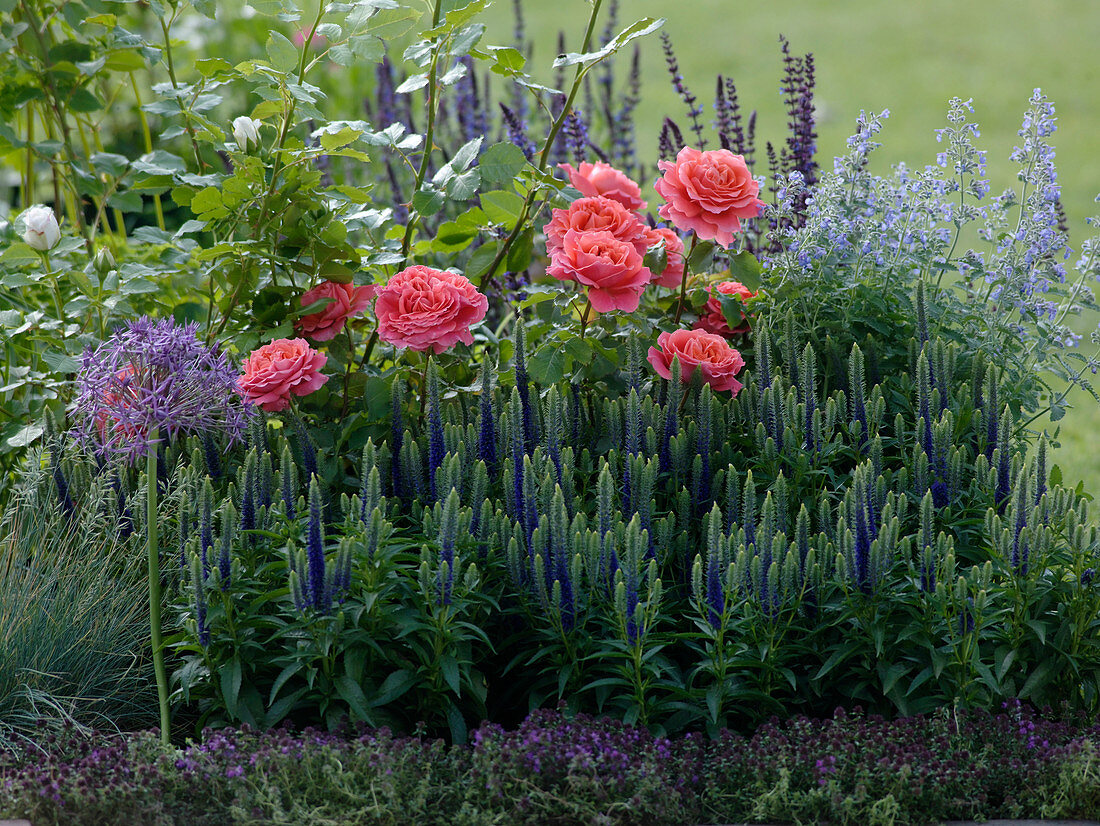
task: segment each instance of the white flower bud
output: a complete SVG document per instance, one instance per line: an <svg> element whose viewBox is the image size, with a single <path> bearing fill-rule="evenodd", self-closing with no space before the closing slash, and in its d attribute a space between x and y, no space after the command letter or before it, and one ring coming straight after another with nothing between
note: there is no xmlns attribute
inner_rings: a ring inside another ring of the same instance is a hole
<svg viewBox="0 0 1100 826"><path fill-rule="evenodd" d="M240 150L246 152L252 152L259 148L260 143L259 128L262 122L246 116L240 116L233 120L232 130L234 138Z"/></svg>
<svg viewBox="0 0 1100 826"><path fill-rule="evenodd" d="M26 244L36 250L45 252L54 248L59 242L61 235L57 219L52 209L38 204L25 210L22 216L25 227L22 237Z"/></svg>
<svg viewBox="0 0 1100 826"><path fill-rule="evenodd" d="M95 254L93 261L93 265L97 273L104 276L116 267L116 260L108 247L101 247Z"/></svg>

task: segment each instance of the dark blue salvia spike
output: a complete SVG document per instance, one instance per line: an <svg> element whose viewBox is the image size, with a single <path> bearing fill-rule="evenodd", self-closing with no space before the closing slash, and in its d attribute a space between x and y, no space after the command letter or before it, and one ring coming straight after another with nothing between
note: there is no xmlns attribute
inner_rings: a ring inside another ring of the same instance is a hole
<svg viewBox="0 0 1100 826"><path fill-rule="evenodd" d="M256 449L258 457L271 451L267 439L267 421L261 412L255 411L249 420L248 437L248 446Z"/></svg>
<svg viewBox="0 0 1100 826"><path fill-rule="evenodd" d="M215 479L221 478L222 470L222 464L219 451L209 430L205 430L202 434L202 439L203 453L209 476Z"/></svg>
<svg viewBox="0 0 1100 826"><path fill-rule="evenodd" d="M296 503L298 492L298 483L297 468L294 463L289 444L284 444L280 460L280 480L281 494L284 505L286 517L290 520L296 519Z"/></svg>
<svg viewBox="0 0 1100 826"><path fill-rule="evenodd" d="M518 388L513 388L508 409L511 440L511 454L513 470L513 488L512 495L514 512L517 520L524 529L525 535L529 536L533 532L534 526L527 525L527 510L524 498L524 465L523 460L526 455L523 445L522 414Z"/></svg>
<svg viewBox="0 0 1100 826"><path fill-rule="evenodd" d="M428 420L428 480L429 494L433 501L437 501L441 498L437 494L435 478L437 470L442 464L445 452L438 369L435 363L429 359L427 368Z"/></svg>
<svg viewBox="0 0 1100 826"><path fill-rule="evenodd" d="M921 590L926 593L932 593L935 589L935 572L934 559L932 554L935 544L933 535L934 527L934 497L930 490L923 497L920 508L920 528L918 536L919 555L921 560L920 580L921 584Z"/></svg>
<svg viewBox="0 0 1100 826"><path fill-rule="evenodd" d="M260 460L256 480L255 503L258 508L270 508L272 502L273 470L271 460L271 454L264 452Z"/></svg>
<svg viewBox="0 0 1100 826"><path fill-rule="evenodd" d="M958 631L960 637L973 631L975 627L975 623L973 613L974 601L972 597L967 597L965 603L960 607L960 611L958 619Z"/></svg>
<svg viewBox="0 0 1100 826"><path fill-rule="evenodd" d="M192 554L190 561L191 580L198 638L201 646L205 647L209 645L210 635L206 622L207 614L207 609L204 584L205 580L205 575L202 564L197 555Z"/></svg>
<svg viewBox="0 0 1100 826"><path fill-rule="evenodd" d="M322 503L320 489L316 475L311 478L309 490L309 509L307 529L307 576L306 589L310 607L320 611L327 611L329 605L327 597L326 566L324 551L324 537L322 521Z"/></svg>
<svg viewBox="0 0 1100 826"><path fill-rule="evenodd" d="M645 379L644 360L640 343L636 333L631 332L628 343L628 373L627 378L630 388L634 390L640 395L642 391L642 385Z"/></svg>
<svg viewBox="0 0 1100 826"><path fill-rule="evenodd" d="M1021 550L1026 554L1026 546L1021 549L1021 535L1027 524L1029 499L1027 495L1028 487L1026 474L1021 473L1017 485L1017 490L1014 505L1014 527L1013 542L1010 561L1013 571L1026 575L1026 560L1022 558Z"/></svg>
<svg viewBox="0 0 1100 826"><path fill-rule="evenodd" d="M756 363L758 374L756 378L761 400L763 406L763 391L772 386L773 381L772 366L772 345L770 333L765 325L760 325L757 331L756 350Z"/></svg>
<svg viewBox="0 0 1100 826"><path fill-rule="evenodd" d="M402 478L400 457L402 452L404 428L403 416L404 398L403 400L404 382L398 377L392 384L391 393L391 480L393 495L399 498L405 498L405 486Z"/></svg>
<svg viewBox="0 0 1100 826"><path fill-rule="evenodd" d="M567 630L572 628L573 620L573 608L572 604L573 590L570 578L570 566L571 558L568 534L569 522L563 493L559 485L555 487L550 509L550 517L549 521L550 535L549 550L550 558L547 569L550 574L549 587L552 593L553 580L559 582L562 595L561 603L558 607L561 612L563 626L567 625Z"/></svg>
<svg viewBox="0 0 1100 826"><path fill-rule="evenodd" d="M199 513L199 540L200 556L204 581L210 570L210 555L214 547L213 532L213 500L214 496L211 477L207 476L201 493Z"/></svg>
<svg viewBox="0 0 1100 826"><path fill-rule="evenodd" d="M1006 506L1011 490L1011 469L1010 428L1011 414L1007 406L1001 411L1000 420L1000 427L998 435L999 458L997 466L997 488L995 498L1002 510Z"/></svg>
<svg viewBox="0 0 1100 826"><path fill-rule="evenodd" d="M191 523L192 517L189 498L185 488L181 495L178 517L178 542L181 582L185 579L188 569L188 541L190 534Z"/></svg>
<svg viewBox="0 0 1100 826"><path fill-rule="evenodd" d="M231 502L227 502L221 514L221 533L219 539L218 567L221 591L226 591L230 585L231 575L231 549L233 545L236 516Z"/></svg>
<svg viewBox="0 0 1100 826"><path fill-rule="evenodd" d="M316 448L302 419L295 414L292 418L295 428L301 453L303 476L311 479L314 475L319 476Z"/></svg>
<svg viewBox="0 0 1100 826"><path fill-rule="evenodd" d="M711 448L713 437L713 416L712 397L710 385L706 383L697 397L696 412L697 435L696 454L701 458L701 473L698 486L699 490L699 497L695 503L697 508L703 505L704 500L710 496L712 477Z"/></svg>
<svg viewBox="0 0 1100 826"><path fill-rule="evenodd" d="M527 137L527 125L522 116L501 101L497 104L501 110L508 134L508 139L522 151L527 160L533 160L538 147Z"/></svg>
<svg viewBox="0 0 1100 826"><path fill-rule="evenodd" d="M816 444L814 436L815 430L813 423L814 412L817 408L817 400L815 366L816 356L811 346L807 344L803 351L802 358L802 366L800 372L801 384L800 382L801 398L804 408L804 446L808 452L816 453L820 446Z"/></svg>
<svg viewBox="0 0 1100 826"><path fill-rule="evenodd" d="M531 543L531 537L538 522L538 486L534 466L529 456L524 456L522 463L522 477L523 499L525 511L525 522L528 527L528 548Z"/></svg>
<svg viewBox="0 0 1100 826"><path fill-rule="evenodd" d="M870 556L871 534L865 498L857 494L853 499L854 513L854 548L853 557L855 569L856 584L865 594L869 594L871 590L871 583L869 562Z"/></svg>
<svg viewBox="0 0 1100 826"><path fill-rule="evenodd" d="M479 419L478 458L484 462L491 472L495 469L497 462L497 454L495 420L492 397L492 374L488 355L482 365L481 388L479 402Z"/></svg>
<svg viewBox="0 0 1100 826"><path fill-rule="evenodd" d="M723 515L715 503L709 515L706 580L706 599L708 607L708 620L713 628L720 628L725 611L725 595L723 587L724 570L722 549L725 544L725 538L722 534Z"/></svg>
<svg viewBox="0 0 1100 826"><path fill-rule="evenodd" d="M737 517L740 491L740 478L733 465L729 465L726 472L725 485L725 522L724 529L726 533L730 532Z"/></svg>
<svg viewBox="0 0 1100 826"><path fill-rule="evenodd" d="M742 518L741 525L745 532L745 546L754 545L756 532L756 492L751 469L746 472L742 496Z"/></svg>
<svg viewBox="0 0 1100 826"><path fill-rule="evenodd" d="M535 443L535 437L533 415L531 407L529 383L525 360L526 336L524 325L517 320L515 333L514 354L514 365L516 388L518 389L522 415L522 442L525 453L529 453L533 450Z"/></svg>
<svg viewBox="0 0 1100 826"><path fill-rule="evenodd" d="M805 571L805 563L810 550L810 514L804 502L801 507L796 521L795 540L799 555L800 569L804 574Z"/></svg>
<svg viewBox="0 0 1100 826"><path fill-rule="evenodd" d="M670 379L668 384L669 396L665 409L664 425L659 453L660 469L663 474L672 470L671 441L679 432L679 407L683 393L681 375L682 366L679 359L674 359L670 367Z"/></svg>
<svg viewBox="0 0 1100 826"><path fill-rule="evenodd" d="M589 144L587 124L581 111L577 108L572 108L568 114L562 128L566 151L571 152L573 161L578 165L586 161Z"/></svg>
<svg viewBox="0 0 1100 826"><path fill-rule="evenodd" d="M239 485L241 492L241 522L240 526L242 531L250 531L256 529L256 508L254 494L256 487L257 465L257 455L256 448L252 448L248 452ZM250 543L254 540L250 534L246 540Z"/></svg>
<svg viewBox="0 0 1100 826"><path fill-rule="evenodd" d="M553 464L555 471L557 484L562 484L562 466L561 455L565 410L557 386L552 386L548 393L546 404L546 415L544 420L545 440L547 453Z"/></svg>
<svg viewBox="0 0 1100 826"><path fill-rule="evenodd" d="M684 145L684 139L681 131L676 123L670 117L665 117L662 124L658 139L658 155L661 160L672 160Z"/></svg>
<svg viewBox="0 0 1100 826"><path fill-rule="evenodd" d="M663 31L660 34L667 67L671 77L673 88L688 107L688 115L692 123L691 128L696 137L695 146L701 150L705 149L706 141L703 135L703 128L698 116L703 112L703 107L697 104L697 100L685 83L672 48L671 39L667 33Z"/></svg>
<svg viewBox="0 0 1100 826"><path fill-rule="evenodd" d="M1036 481L1035 504L1038 505L1047 489L1047 442L1045 433L1040 436L1038 448L1036 464Z"/></svg>
<svg viewBox="0 0 1100 826"><path fill-rule="evenodd" d="M930 399L931 393L931 381L929 371L929 365L924 349L919 354L917 363L918 385L918 414L922 419L921 446L932 464L935 454L933 442Z"/></svg>
<svg viewBox="0 0 1100 826"><path fill-rule="evenodd" d="M616 129L612 139L614 156L618 161L619 167L629 176L634 177L634 169L636 157L634 112L641 98L641 81L640 48L636 44L632 54L630 71L628 75L626 92L622 95L620 108L614 118Z"/></svg>
<svg viewBox="0 0 1100 826"><path fill-rule="evenodd" d="M849 365L849 384L851 415L852 420L861 424L861 446L869 439L865 392L865 386L864 361L862 352L857 343L853 345Z"/></svg>
<svg viewBox="0 0 1100 826"><path fill-rule="evenodd" d="M994 371L990 370L987 377L986 404L982 407L986 426L986 458L992 461L993 453L998 445L998 438L1000 430L998 398L998 386L993 375Z"/></svg>
<svg viewBox="0 0 1100 826"><path fill-rule="evenodd" d="M579 445L581 436L582 410L580 390L578 384L574 383L570 383L570 398L569 415L570 443L575 449L579 449Z"/></svg>
<svg viewBox="0 0 1100 826"><path fill-rule="evenodd" d="M455 551L457 540L460 503L457 491L452 488L443 507L438 538L440 546L440 561L446 565L447 573L446 577L440 584L440 594L441 604L446 605L451 604L455 564Z"/></svg>

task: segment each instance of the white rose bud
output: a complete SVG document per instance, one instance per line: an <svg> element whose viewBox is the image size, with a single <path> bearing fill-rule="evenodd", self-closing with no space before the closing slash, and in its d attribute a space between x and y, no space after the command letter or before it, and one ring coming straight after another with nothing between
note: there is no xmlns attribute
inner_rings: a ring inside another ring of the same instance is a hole
<svg viewBox="0 0 1100 826"><path fill-rule="evenodd" d="M23 212L24 229L23 238L26 244L38 251L46 252L54 248L59 242L61 235L57 219L52 209L45 206L38 205L29 208Z"/></svg>
<svg viewBox="0 0 1100 826"><path fill-rule="evenodd" d="M114 257L109 248L105 247L101 247L95 254L93 261L93 265L97 273L104 277L117 266Z"/></svg>
<svg viewBox="0 0 1100 826"><path fill-rule="evenodd" d="M240 150L246 152L255 151L260 146L259 128L262 122L246 116L239 116L233 122L233 136Z"/></svg>

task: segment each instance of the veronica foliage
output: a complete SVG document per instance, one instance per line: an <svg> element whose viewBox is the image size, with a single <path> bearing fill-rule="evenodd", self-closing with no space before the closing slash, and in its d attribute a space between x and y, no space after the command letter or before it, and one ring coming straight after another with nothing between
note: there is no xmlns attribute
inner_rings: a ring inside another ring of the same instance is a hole
<svg viewBox="0 0 1100 826"><path fill-rule="evenodd" d="M643 380L619 397L572 386L528 387L529 405L503 376L449 391L439 375L423 416L415 400L395 393L404 424L398 450L370 440L337 477L304 472L309 457L273 430L254 429L243 459L209 465L200 439L165 458L179 491L177 606L183 629L178 700L197 704L204 717L270 725L284 718L334 721L344 714L369 722L408 725L421 718L461 739L469 722L482 716L507 720L515 708L558 702L668 729L723 725L776 712L825 709L851 701L908 714L947 704L987 705L1012 696L1097 706L1097 541L1084 503L1059 485L1044 442L1029 456L992 370L960 371L957 347L941 340L913 341L906 370L873 382L874 342L855 347L841 365L845 387L825 388L815 348L758 330L755 372L735 399L720 398L707 387ZM58 466L78 513L95 466L65 458Z"/></svg>

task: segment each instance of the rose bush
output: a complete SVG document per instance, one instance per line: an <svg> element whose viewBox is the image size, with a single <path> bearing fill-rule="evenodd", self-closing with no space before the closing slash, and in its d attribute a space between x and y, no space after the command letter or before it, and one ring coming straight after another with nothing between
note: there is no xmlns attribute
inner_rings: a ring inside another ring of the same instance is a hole
<svg viewBox="0 0 1100 826"><path fill-rule="evenodd" d="M587 288L587 297L593 309L602 313L617 310L632 312L638 309L641 293L651 279L651 274L633 245L606 231L592 231L580 232L570 229L566 233L561 246L552 258L548 274L560 280L572 280Z"/></svg>
<svg viewBox="0 0 1100 826"><path fill-rule="evenodd" d="M331 299L330 303L319 311L296 319L295 328L298 333L316 341L330 341L340 333L349 319L365 310L377 294L379 288L374 285L355 286L348 284L326 281L303 294L301 298L301 305L305 307L320 300Z"/></svg>

